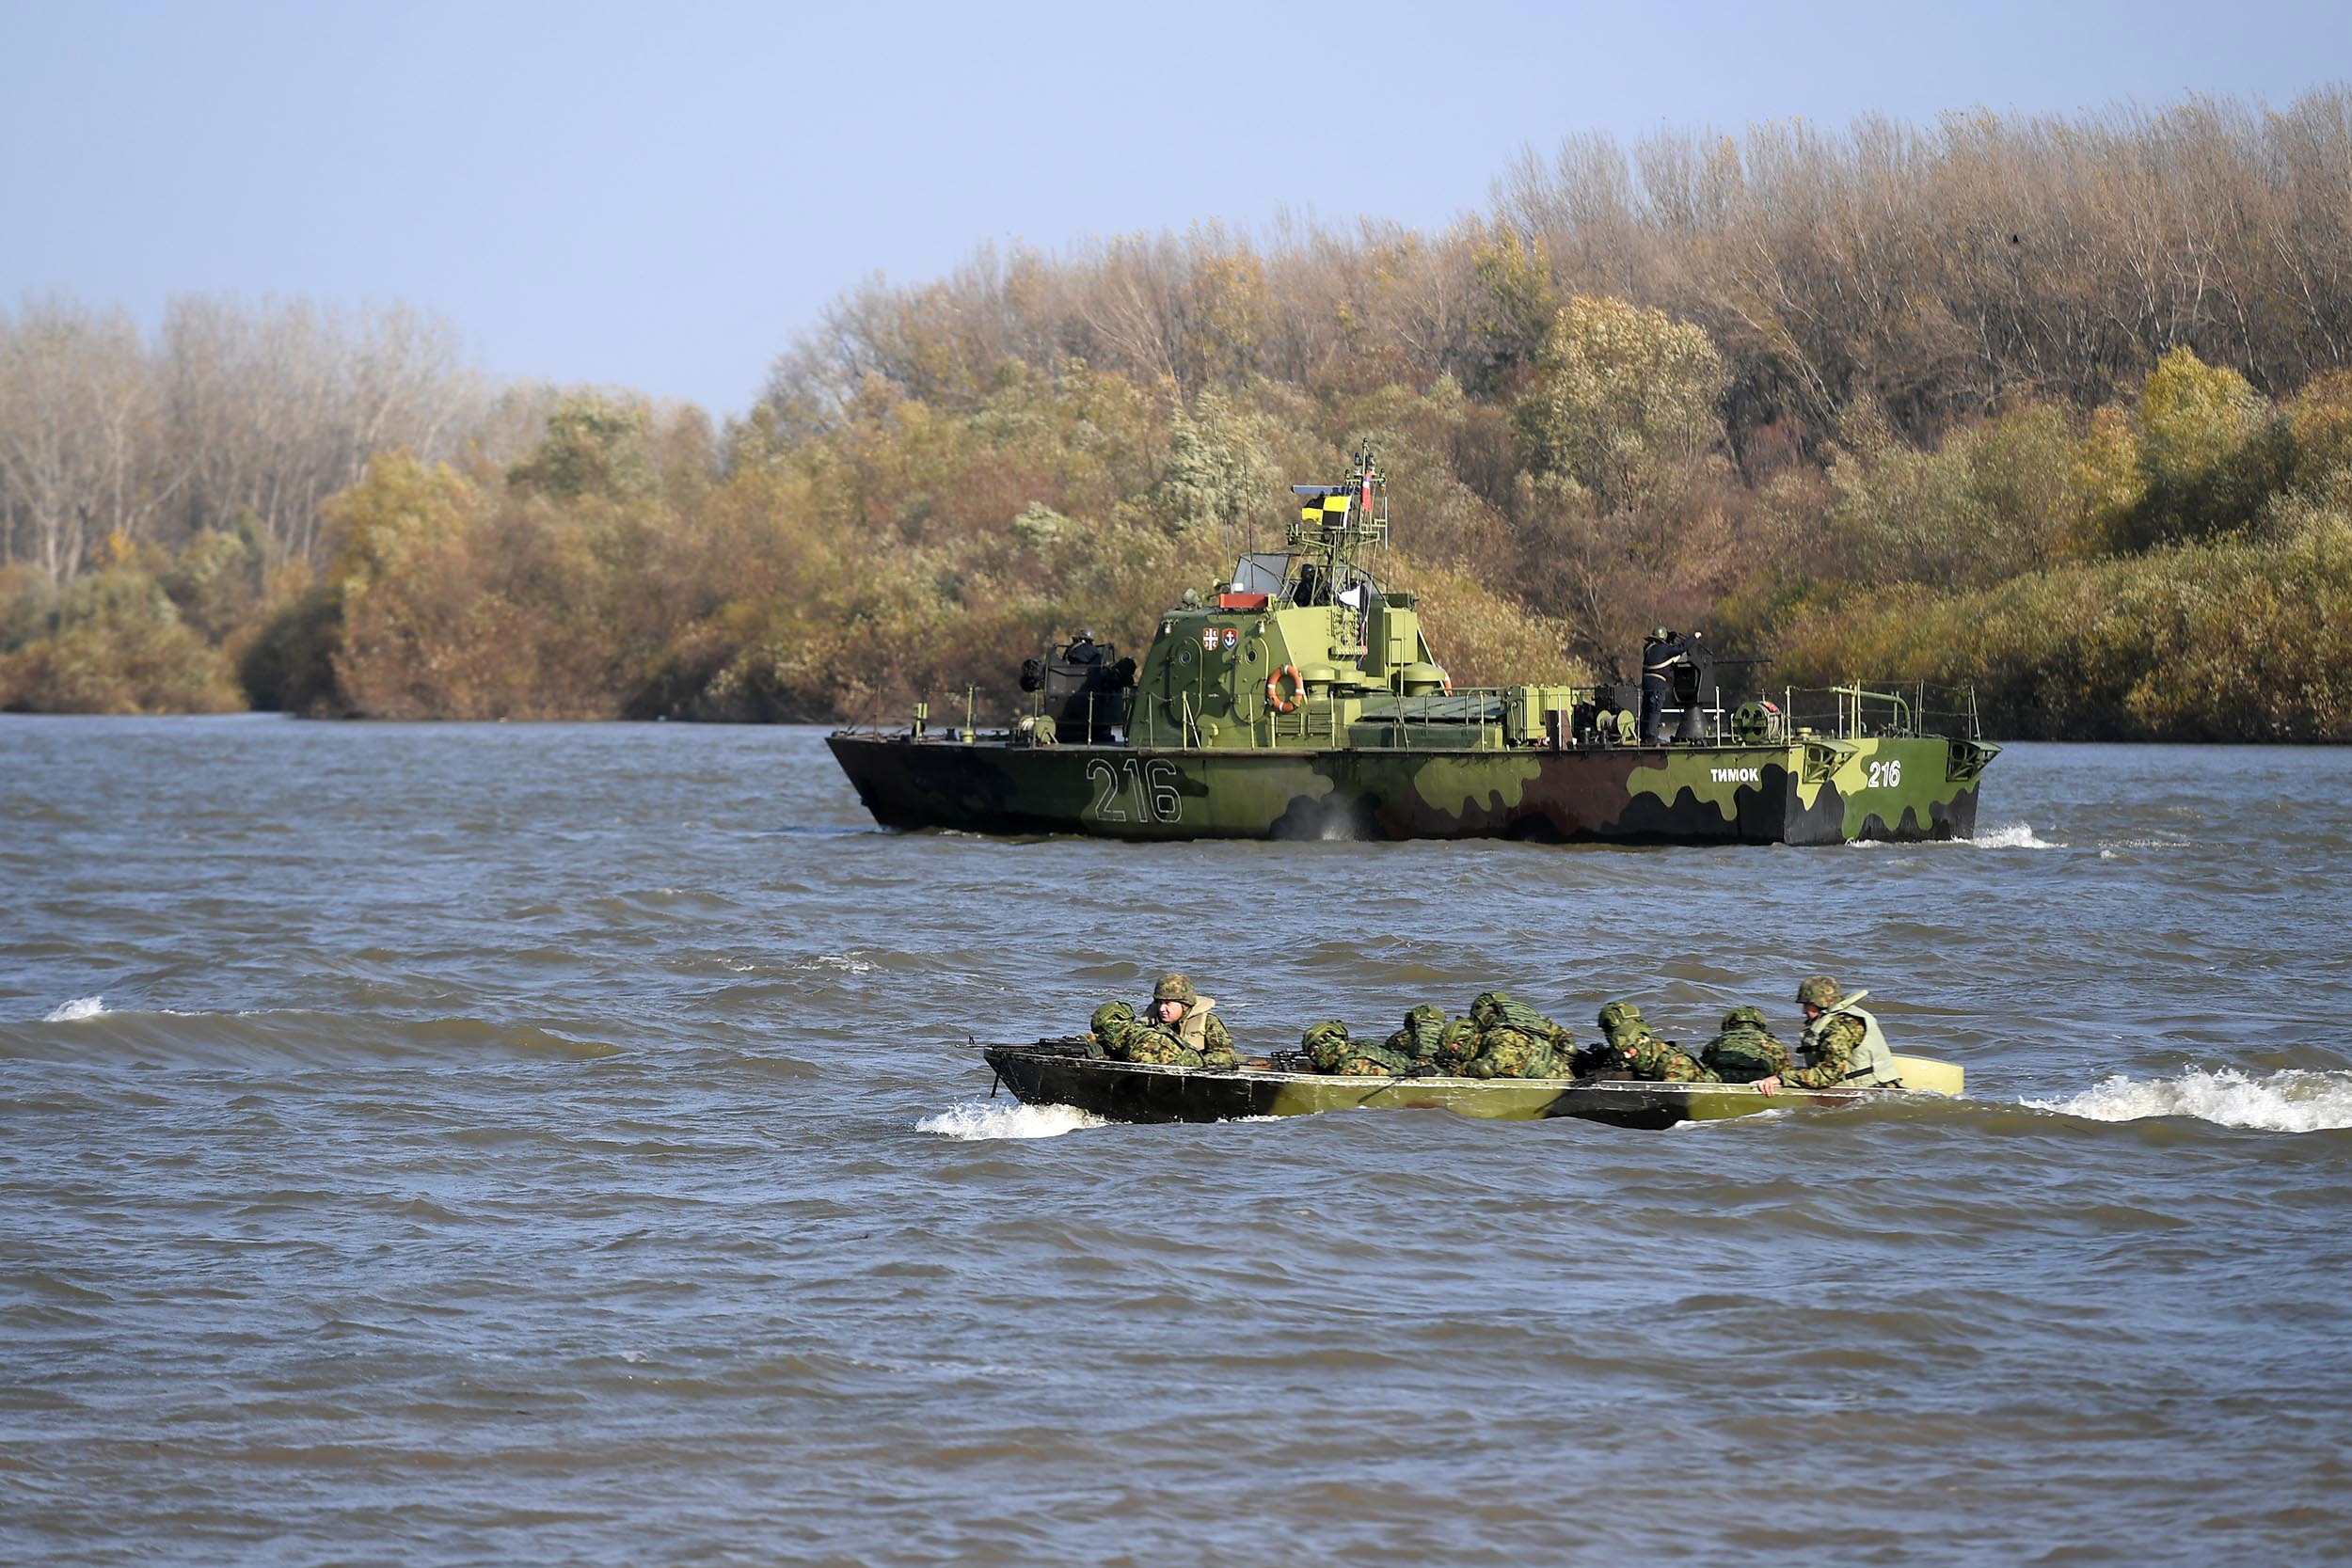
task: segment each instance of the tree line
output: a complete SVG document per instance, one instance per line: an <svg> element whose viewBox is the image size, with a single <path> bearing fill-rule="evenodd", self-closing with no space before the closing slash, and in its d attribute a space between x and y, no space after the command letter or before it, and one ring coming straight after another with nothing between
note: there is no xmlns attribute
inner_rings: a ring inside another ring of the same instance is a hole
<svg viewBox="0 0 2352 1568"><path fill-rule="evenodd" d="M342 321L305 308L179 301L151 342L120 317L50 299L0 318L0 705L138 709L242 705L398 716L857 717L880 702L977 684L1000 702L1022 654L1082 623L1133 644L1183 583L1202 583L1280 520L1285 483L1328 477L1367 438L1391 470L1399 544L1388 574L1419 589L1457 681L1623 673L1653 621L1708 626L1714 641L1778 660L1772 680L1973 679L2003 733L2343 738L2352 489L2352 92L2328 87L2273 113L2220 99L2067 119L1952 115L1927 128L1871 119L1836 134L1795 122L1617 144L1581 136L1507 169L1484 211L1441 231L1298 226L1255 239L1213 225L1045 252L984 248L942 280L853 290L779 359L762 402L726 423L625 393L485 388L458 363L446 327L399 309Z"/></svg>

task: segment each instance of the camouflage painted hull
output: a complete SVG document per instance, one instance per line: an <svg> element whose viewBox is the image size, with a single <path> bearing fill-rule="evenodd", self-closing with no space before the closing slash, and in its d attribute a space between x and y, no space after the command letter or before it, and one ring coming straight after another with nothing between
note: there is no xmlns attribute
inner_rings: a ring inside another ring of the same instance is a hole
<svg viewBox="0 0 2352 1568"><path fill-rule="evenodd" d="M1030 1046L988 1046L983 1056L1000 1083L1024 1103L1067 1105L1120 1122L1200 1122L1378 1108L1442 1109L1480 1119L1535 1120L1567 1117L1637 1129L1663 1129L1682 1122L1727 1119L1774 1109L1942 1098L1929 1091L1896 1088L1788 1089L1768 1098L1750 1085L1644 1083L1619 1080L1481 1080L1445 1077L1351 1078L1271 1070L1202 1070L1119 1062L1086 1056L1082 1045L1045 1040Z"/></svg>
<svg viewBox="0 0 2352 1568"><path fill-rule="evenodd" d="M884 827L1014 833L1070 832L1130 839L1230 838L1379 839L1496 837L1547 841L1834 844L1864 839L1912 841L1972 836L1980 770L1995 747L1936 736L1758 744L1496 751L1159 749L1123 746L1020 747L1000 743L838 731L827 741L866 807Z"/></svg>

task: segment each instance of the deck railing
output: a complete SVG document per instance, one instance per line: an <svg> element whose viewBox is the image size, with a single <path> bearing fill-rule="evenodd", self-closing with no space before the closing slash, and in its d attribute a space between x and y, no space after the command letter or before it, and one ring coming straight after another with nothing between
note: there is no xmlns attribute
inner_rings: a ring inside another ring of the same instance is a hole
<svg viewBox="0 0 2352 1568"><path fill-rule="evenodd" d="M1505 751L1517 744L1546 745L1554 734L1570 745L1586 738L1574 728L1575 716L1592 711L1618 712L1613 703L1631 685L1566 687L1569 705L1534 715L1536 734L1512 734L1514 688L1475 688L1406 695L1373 691L1352 720L1342 719L1347 705L1322 694L1306 696L1287 714L1263 701L1244 701L1238 712L1202 713L1192 692L1178 692L1172 713L1167 699L1137 689L1088 695L1088 719L1093 721L1100 702L1105 725L1120 728L1124 744L1154 749L1190 749L1211 744L1206 726L1216 725L1216 747L1294 750L1369 744L1440 752ZM1701 700L1695 745L1790 742L1802 732L1839 739L1924 736L1981 742L1982 730L1973 687L1913 684L1888 687L1784 688L1754 697L1739 698L1713 685ZM1661 714L1661 735L1673 744L1685 710L1670 705ZM1089 745L1083 734L1058 738L1061 745ZM1029 719L1041 717L1041 703L1031 699Z"/></svg>

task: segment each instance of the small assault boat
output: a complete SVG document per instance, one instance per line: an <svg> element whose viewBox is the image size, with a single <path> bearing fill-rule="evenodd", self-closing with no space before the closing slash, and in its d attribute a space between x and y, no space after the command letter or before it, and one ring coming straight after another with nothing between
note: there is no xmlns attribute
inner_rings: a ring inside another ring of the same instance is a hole
<svg viewBox="0 0 2352 1568"><path fill-rule="evenodd" d="M1785 1088L1768 1097L1751 1085L1649 1082L1621 1079L1478 1079L1435 1076L1344 1077L1285 1069L1272 1063L1228 1069L1187 1069L1107 1060L1082 1037L985 1047L983 1054L998 1082L1024 1103L1065 1105L1126 1123L1199 1122L1374 1108L1438 1108L1483 1119L1527 1120L1569 1117L1639 1129L1664 1129L1685 1121L1714 1121L1776 1109L1957 1098L1964 1086L1962 1068L1930 1057L1896 1054L1900 1085L1816 1089Z"/></svg>

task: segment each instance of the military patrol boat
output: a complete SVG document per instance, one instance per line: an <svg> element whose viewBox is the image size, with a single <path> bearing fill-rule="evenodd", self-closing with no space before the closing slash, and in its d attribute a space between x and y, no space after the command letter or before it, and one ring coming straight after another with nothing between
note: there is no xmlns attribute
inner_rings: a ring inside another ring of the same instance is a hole
<svg viewBox="0 0 2352 1568"><path fill-rule="evenodd" d="M1722 1120L1776 1109L1931 1101L1960 1096L1965 1084L1963 1068L1934 1058L1895 1053L1900 1086L1784 1088L1768 1097L1749 1084L1669 1083L1612 1079L1480 1079L1438 1076L1351 1077L1288 1069L1288 1053L1225 1069L1189 1069L1108 1060L1084 1037L984 1048L983 1054L998 1084L1025 1103L1069 1105L1113 1120L1131 1122L1200 1122L1359 1109L1440 1108L1480 1119L1532 1120L1566 1117L1636 1129L1662 1129L1687 1121Z"/></svg>
<svg viewBox="0 0 2352 1568"><path fill-rule="evenodd" d="M1192 589L1162 617L1139 666L1084 637L1024 667L1032 709L1001 733L933 732L922 703L907 729L836 731L827 742L876 820L891 828L1082 833L1128 839L1502 837L1565 841L1828 843L1964 837L1973 833L1980 773L2000 748L1982 740L1971 694L1931 714L1926 689L1758 693L1728 705L1704 657L1677 670L1672 737L1643 742L1637 686L1454 688L1422 630L1415 595L1382 585L1364 563L1390 537L1386 480L1368 448L1343 483L1293 485L1300 510L1280 551L1245 555L1210 594Z"/></svg>

